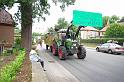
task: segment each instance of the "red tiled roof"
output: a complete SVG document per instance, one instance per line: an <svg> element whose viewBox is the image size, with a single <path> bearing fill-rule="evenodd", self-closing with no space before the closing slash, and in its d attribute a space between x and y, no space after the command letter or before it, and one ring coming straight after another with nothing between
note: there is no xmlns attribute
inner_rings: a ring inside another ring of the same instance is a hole
<svg viewBox="0 0 124 82"><path fill-rule="evenodd" d="M0 23L5 24L11 24L12 25L13 24L13 20L11 14L9 14L6 10L2 9L0 9Z"/></svg>
<svg viewBox="0 0 124 82"><path fill-rule="evenodd" d="M99 31L104 32L109 28L110 25L109 20L109 19L108 19L107 23L104 28Z"/></svg>
<svg viewBox="0 0 124 82"><path fill-rule="evenodd" d="M99 31L105 32L107 30L108 26L105 26L104 28Z"/></svg>

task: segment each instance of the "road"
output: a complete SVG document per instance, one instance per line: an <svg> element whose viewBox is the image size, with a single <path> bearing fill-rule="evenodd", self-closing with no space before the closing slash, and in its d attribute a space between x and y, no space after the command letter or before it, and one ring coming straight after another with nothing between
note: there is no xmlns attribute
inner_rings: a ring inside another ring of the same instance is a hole
<svg viewBox="0 0 124 82"><path fill-rule="evenodd" d="M76 55L69 57L64 61L60 60L59 59L57 56L53 56L50 52L51 51L47 51L44 49L40 52L41 54L41 56L44 60L46 64L46 70L47 68L46 75L48 76L49 82L124 82L124 55L115 55L99 52L97 52L93 49L87 49L87 56L84 60L80 59L77 59Z"/></svg>

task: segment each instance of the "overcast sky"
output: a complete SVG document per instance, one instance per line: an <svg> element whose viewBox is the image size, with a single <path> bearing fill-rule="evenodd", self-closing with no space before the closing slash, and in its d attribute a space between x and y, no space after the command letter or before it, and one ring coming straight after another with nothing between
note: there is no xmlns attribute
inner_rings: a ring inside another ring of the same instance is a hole
<svg viewBox="0 0 124 82"><path fill-rule="evenodd" d="M55 6L51 1L53 0L49 0L50 5L51 3L50 16L47 16L46 21L44 22L41 20L38 24L38 22L34 24L33 25L33 32L39 32L41 33L46 31L48 27L53 27L54 25L55 24L56 24L58 19L64 17L69 23L72 19L73 10L79 10L84 11L95 12L102 13L103 16L109 16L116 15L121 17L124 16L124 7L123 9L124 0L76 0L75 5L71 6L69 6L69 7L65 9L65 12L61 12L61 8L60 10L59 6ZM12 15L14 12L15 11L18 9L15 7L13 8L9 11Z"/></svg>

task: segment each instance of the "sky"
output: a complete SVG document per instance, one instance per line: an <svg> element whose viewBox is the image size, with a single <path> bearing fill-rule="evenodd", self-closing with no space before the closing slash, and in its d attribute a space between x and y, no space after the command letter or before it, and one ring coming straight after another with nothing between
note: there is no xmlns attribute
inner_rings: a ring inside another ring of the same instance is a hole
<svg viewBox="0 0 124 82"><path fill-rule="evenodd" d="M41 20L40 22L35 22L33 25L33 30L31 31L41 33L45 33L49 27L54 27L54 25L58 22L56 21L60 18L65 18L68 22L69 23L70 23L73 17L73 10L77 10L84 11L93 12L102 13L103 16L109 16L116 15L120 17L124 16L124 11L122 10L124 10L123 6L124 0L76 0L75 5L70 6L66 8L64 12L62 12L60 8L58 7L60 6L54 6L56 5L52 3L52 0L49 0L49 2L51 6L50 11L50 15L46 17L46 21L45 22ZM16 12L17 8L15 5L11 10L8 11L13 15Z"/></svg>

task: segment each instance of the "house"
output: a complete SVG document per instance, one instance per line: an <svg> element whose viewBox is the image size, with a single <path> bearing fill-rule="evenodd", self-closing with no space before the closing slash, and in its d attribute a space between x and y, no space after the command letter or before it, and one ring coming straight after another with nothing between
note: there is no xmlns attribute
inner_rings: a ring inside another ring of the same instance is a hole
<svg viewBox="0 0 124 82"><path fill-rule="evenodd" d="M12 46L14 42L14 22L11 15L5 10L4 9L0 9L0 45L3 45L3 43L5 47L12 47Z"/></svg>
<svg viewBox="0 0 124 82"><path fill-rule="evenodd" d="M95 29L95 28L90 26L83 28L81 28L81 39L86 39L95 38L99 38L103 37L106 31L109 27L109 23L108 21L106 25L103 29L99 30Z"/></svg>
<svg viewBox="0 0 124 82"><path fill-rule="evenodd" d="M84 39L95 38L99 36L99 30L95 29L94 27L88 26L89 27L82 28L80 29L81 33L81 39Z"/></svg>

